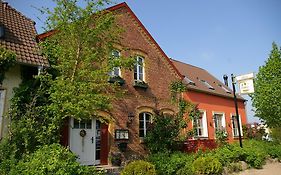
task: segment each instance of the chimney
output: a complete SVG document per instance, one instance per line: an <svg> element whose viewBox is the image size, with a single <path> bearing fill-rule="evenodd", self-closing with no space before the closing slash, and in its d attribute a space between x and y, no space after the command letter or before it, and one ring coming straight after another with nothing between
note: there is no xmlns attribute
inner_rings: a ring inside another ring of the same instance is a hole
<svg viewBox="0 0 281 175"><path fill-rule="evenodd" d="M224 83L228 88L228 77L225 73L225 75L223 75Z"/></svg>

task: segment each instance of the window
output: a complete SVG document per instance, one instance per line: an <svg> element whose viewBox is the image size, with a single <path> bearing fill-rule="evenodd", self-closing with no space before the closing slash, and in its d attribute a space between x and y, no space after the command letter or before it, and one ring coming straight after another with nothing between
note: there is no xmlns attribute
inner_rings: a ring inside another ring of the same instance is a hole
<svg viewBox="0 0 281 175"><path fill-rule="evenodd" d="M231 94L231 91L229 90L225 87L219 84L217 85L222 88L225 92Z"/></svg>
<svg viewBox="0 0 281 175"><path fill-rule="evenodd" d="M144 58L140 56L137 56L136 59L136 63L134 67L134 80L140 81L144 81L144 68L143 66L144 62Z"/></svg>
<svg viewBox="0 0 281 175"><path fill-rule="evenodd" d="M195 86L196 84L190 79L186 76L185 75L184 79L183 79L186 84Z"/></svg>
<svg viewBox="0 0 281 175"><path fill-rule="evenodd" d="M225 119L224 114L220 113L215 113L213 117L214 119L215 131L219 130L224 131L225 127Z"/></svg>
<svg viewBox="0 0 281 175"><path fill-rule="evenodd" d="M109 75L113 77L120 76L121 76L121 72L120 67L114 67L112 71L108 74L111 74ZM120 57L120 52L117 50L113 50L112 53L112 58L115 59L119 59Z"/></svg>
<svg viewBox="0 0 281 175"><path fill-rule="evenodd" d="M139 137L144 137L146 136L149 125L151 122L151 114L146 112L142 112L144 113L140 113L139 116Z"/></svg>
<svg viewBox="0 0 281 175"><path fill-rule="evenodd" d="M215 90L213 86L211 86L208 82L204 80L200 80L205 86L212 90Z"/></svg>
<svg viewBox="0 0 281 175"><path fill-rule="evenodd" d="M200 111L200 117L196 119L193 120L193 123L194 133L195 131L194 136L197 137L208 137L208 131L207 127L206 112L204 111Z"/></svg>
<svg viewBox="0 0 281 175"><path fill-rule="evenodd" d="M237 119L235 115L232 115L232 123L233 133L233 137L238 137L239 135ZM240 130L242 136L243 131L242 133L242 127L241 129L242 124L241 123L241 119L239 115Z"/></svg>
<svg viewBox="0 0 281 175"><path fill-rule="evenodd" d="M92 127L92 120L90 119L86 120L84 119L80 120L74 119L73 129L91 129Z"/></svg>

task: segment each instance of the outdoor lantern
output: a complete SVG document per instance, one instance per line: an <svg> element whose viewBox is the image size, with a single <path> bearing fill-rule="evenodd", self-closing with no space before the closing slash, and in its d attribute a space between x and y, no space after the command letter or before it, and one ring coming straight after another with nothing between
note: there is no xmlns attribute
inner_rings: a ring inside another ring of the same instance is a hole
<svg viewBox="0 0 281 175"><path fill-rule="evenodd" d="M4 38L5 33L4 26L5 25L0 25L0 38Z"/></svg>

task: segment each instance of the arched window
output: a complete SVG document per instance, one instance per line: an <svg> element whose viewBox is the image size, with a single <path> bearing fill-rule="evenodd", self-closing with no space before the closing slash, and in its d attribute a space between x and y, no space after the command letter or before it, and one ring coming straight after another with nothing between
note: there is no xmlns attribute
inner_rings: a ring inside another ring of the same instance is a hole
<svg viewBox="0 0 281 175"><path fill-rule="evenodd" d="M149 125L150 124L152 120L151 118L151 114L147 112L143 112L139 114L139 137L144 137L146 136Z"/></svg>
<svg viewBox="0 0 281 175"><path fill-rule="evenodd" d="M121 71L120 67L114 67L110 73L109 73L111 77L114 77L121 76ZM112 58L115 59L119 59L120 57L120 52L117 50L113 50L112 53Z"/></svg>
<svg viewBox="0 0 281 175"><path fill-rule="evenodd" d="M140 56L137 56L136 59L136 63L134 67L134 80L140 81L144 81L144 58Z"/></svg>

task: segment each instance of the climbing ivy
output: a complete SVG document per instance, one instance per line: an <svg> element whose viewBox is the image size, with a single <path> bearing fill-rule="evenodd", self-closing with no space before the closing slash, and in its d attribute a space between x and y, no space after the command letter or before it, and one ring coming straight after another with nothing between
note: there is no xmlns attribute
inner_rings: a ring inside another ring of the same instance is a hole
<svg viewBox="0 0 281 175"><path fill-rule="evenodd" d="M15 65L16 61L16 55L12 52L2 47L0 47L0 85L2 84L5 77L5 73L12 67Z"/></svg>

